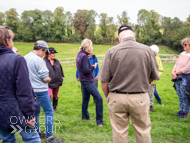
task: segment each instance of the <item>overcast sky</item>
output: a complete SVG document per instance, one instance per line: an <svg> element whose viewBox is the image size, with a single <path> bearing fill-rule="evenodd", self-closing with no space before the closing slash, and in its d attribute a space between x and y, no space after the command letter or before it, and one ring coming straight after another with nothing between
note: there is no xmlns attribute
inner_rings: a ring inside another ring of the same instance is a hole
<svg viewBox="0 0 190 143"><path fill-rule="evenodd" d="M38 9L42 11L45 10L49 10L53 12L55 8L60 6L64 8L64 11L69 11L72 13L74 13L79 9L95 10L98 14L103 13L107 13L109 17L114 17L114 21L117 21L117 15L121 15L121 14L125 9L127 12L131 23L137 23L137 16L138 12L140 9L153 10L160 14L160 15L173 18L176 17L183 21L186 21L186 19L190 14L190 0L129 0L76 0L9 0L3 1L5 0L0 0L0 12L4 12L10 9L11 8L16 8L17 11L19 15L25 10L33 10ZM96 21L97 24L100 21Z"/></svg>

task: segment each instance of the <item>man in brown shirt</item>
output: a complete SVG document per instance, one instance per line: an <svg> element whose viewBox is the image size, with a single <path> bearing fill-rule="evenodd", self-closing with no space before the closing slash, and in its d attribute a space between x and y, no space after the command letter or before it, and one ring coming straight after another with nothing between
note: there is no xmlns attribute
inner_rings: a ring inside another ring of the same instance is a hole
<svg viewBox="0 0 190 143"><path fill-rule="evenodd" d="M120 44L116 45L116 46L109 49L106 54L100 71L98 76L99 76L104 94L108 103L111 125L112 125L113 139L114 143L122 143L127 142L128 135L129 119L130 115L133 126L137 143L151 143L151 138L150 133L151 125L149 113L150 102L148 94L149 87L149 83L155 79L159 78L157 65L155 57L153 51L147 46L140 43L136 42L135 38L135 34L130 26L122 25L118 31L118 37Z"/></svg>

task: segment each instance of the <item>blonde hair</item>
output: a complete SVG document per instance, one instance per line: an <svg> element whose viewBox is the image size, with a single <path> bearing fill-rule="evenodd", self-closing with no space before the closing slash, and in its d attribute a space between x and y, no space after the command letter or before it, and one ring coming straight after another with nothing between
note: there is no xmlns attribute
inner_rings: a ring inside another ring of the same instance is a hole
<svg viewBox="0 0 190 143"><path fill-rule="evenodd" d="M86 38L82 41L80 48L79 46L79 50L85 50L89 47L92 47L92 43L93 44L91 40Z"/></svg>
<svg viewBox="0 0 190 143"><path fill-rule="evenodd" d="M188 37L181 40L181 42L182 47L185 42L190 45L190 37Z"/></svg>

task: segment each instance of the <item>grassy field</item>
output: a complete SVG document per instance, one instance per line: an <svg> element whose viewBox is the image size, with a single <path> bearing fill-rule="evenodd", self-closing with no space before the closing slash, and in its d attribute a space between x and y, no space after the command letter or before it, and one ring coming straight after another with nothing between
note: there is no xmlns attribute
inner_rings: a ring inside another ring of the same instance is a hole
<svg viewBox="0 0 190 143"><path fill-rule="evenodd" d="M58 138L63 138L66 143L112 143L112 132L109 118L109 114L107 104L100 86L100 81L98 89L103 98L104 113L103 121L104 119L104 127L100 128L96 126L96 121L94 120L86 121L81 119L81 110L82 96L80 88L75 76L76 68L75 66L63 66L65 77L63 85L60 89L59 94L59 101L58 110L59 112L54 114L54 136ZM174 63L163 63L164 69L164 73L161 78L161 79L157 84L157 90L162 100L163 106L159 105L154 99L154 107L157 112L150 112L151 121L152 125L151 133L152 141L154 143L190 143L190 118L186 119L182 119L172 116L177 113L179 109L178 100L178 96L173 88L173 84L171 81L171 73ZM76 57L78 52L79 44L57 44L49 43L49 46L53 46L58 51L57 58L61 58ZM23 56L33 49L33 43L15 43L15 47L19 48L19 53ZM109 48L113 46L110 45L94 45L94 53L97 55L104 55ZM95 118L95 106L91 97L89 104L89 113L91 117ZM129 143L135 143L135 138L133 129L132 124L130 124L129 131ZM166 51L164 48L160 47L160 54L166 54L174 53L169 50ZM18 143L22 143L20 135L16 134L18 139ZM40 117L42 122L44 118L44 113L42 112ZM43 124L41 124L42 130L46 130L43 128ZM42 143L46 141L43 139Z"/></svg>

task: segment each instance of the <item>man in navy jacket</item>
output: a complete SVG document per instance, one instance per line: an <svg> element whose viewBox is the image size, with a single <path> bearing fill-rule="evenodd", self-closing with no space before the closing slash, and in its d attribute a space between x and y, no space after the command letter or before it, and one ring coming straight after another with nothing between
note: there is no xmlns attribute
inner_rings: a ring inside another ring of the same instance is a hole
<svg viewBox="0 0 190 143"><path fill-rule="evenodd" d="M37 132L34 127L35 121L35 112L34 101L35 101L33 92L31 84L29 80L29 76L27 67L25 59L19 55L15 54L12 50L13 46L13 41L14 35L12 31L8 27L4 27L0 26L0 66L1 64L0 73L0 129L0 138L5 142L16 142L15 133L16 129L20 134L24 142L30 143L31 142L40 143L41 141Z"/></svg>

